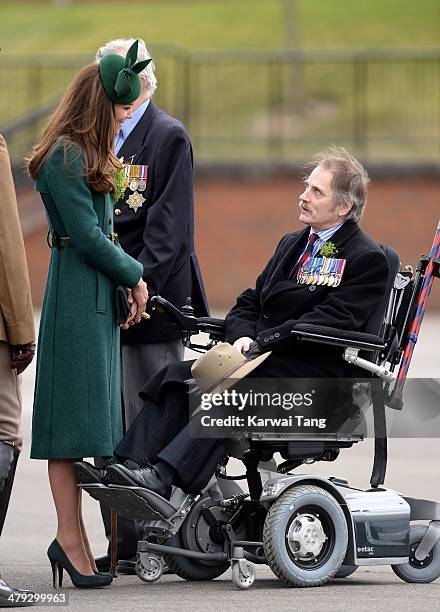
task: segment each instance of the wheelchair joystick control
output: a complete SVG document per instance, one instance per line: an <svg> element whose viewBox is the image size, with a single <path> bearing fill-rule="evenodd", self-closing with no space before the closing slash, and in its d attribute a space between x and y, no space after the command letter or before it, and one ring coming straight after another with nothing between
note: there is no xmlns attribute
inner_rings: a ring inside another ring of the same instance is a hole
<svg viewBox="0 0 440 612"><path fill-rule="evenodd" d="M194 311L194 307L193 309L191 297L188 297L184 306L181 307L181 312L186 316L192 317L195 318Z"/></svg>

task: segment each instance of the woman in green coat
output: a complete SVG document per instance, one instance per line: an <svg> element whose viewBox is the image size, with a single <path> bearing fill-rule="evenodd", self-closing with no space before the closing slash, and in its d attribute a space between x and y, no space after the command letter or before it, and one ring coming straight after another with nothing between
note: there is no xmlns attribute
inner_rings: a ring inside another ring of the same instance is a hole
<svg viewBox="0 0 440 612"><path fill-rule="evenodd" d="M115 286L121 284L130 288L133 302L127 325L139 322L148 298L146 286L142 278L143 266L122 250L113 231L113 210L110 193L115 190L115 176L120 164L112 152L113 140L123 120L131 115L131 103L141 94L139 73L149 61L136 64L137 48L136 42L126 59L114 54L104 64L87 66L74 78L50 120L30 159L29 170L43 201L49 225L52 251L39 333L37 371L34 407L31 458L49 460L49 478L58 518L57 535L47 552L53 568L54 586L56 571L67 570L75 586L88 587L102 586L111 582L110 575L98 576L81 516L81 494L74 477L73 464L79 457L110 456L122 435L119 369L119 331L115 314Z"/></svg>

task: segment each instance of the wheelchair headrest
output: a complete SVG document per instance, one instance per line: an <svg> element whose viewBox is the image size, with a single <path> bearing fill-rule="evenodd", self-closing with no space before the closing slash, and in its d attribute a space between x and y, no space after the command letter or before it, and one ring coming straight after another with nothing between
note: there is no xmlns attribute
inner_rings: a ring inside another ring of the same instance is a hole
<svg viewBox="0 0 440 612"><path fill-rule="evenodd" d="M389 273L386 290L381 300L377 303L376 308L372 310L364 332L370 334L381 335L381 330L388 304L394 284L395 279L400 267L400 257L394 249L388 245L380 245L387 258L389 266Z"/></svg>

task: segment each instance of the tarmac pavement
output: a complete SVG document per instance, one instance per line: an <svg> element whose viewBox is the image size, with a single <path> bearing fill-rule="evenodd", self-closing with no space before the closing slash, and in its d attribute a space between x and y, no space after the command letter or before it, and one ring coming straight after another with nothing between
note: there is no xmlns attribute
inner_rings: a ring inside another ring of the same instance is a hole
<svg viewBox="0 0 440 612"><path fill-rule="evenodd" d="M224 612L253 610L258 607L273 611L293 609L320 611L369 610L440 610L440 580L427 585L408 584L401 581L388 566L361 568L351 577L315 589L288 589L276 578L268 567L259 565L256 569L257 580L249 591L238 591L232 585L229 571L213 582L187 582L174 575L164 575L158 583L144 584L135 576L119 576L110 587L95 591L75 589L65 574L65 588L58 592L69 597L69 608L85 610L190 610L194 611L214 609ZM52 593L51 569L45 552L55 533L55 514L48 484L46 462L29 460L31 416L35 363L23 374L23 424L25 446L19 462L9 512L2 537L0 551L0 566L3 577L15 586L32 588L38 593ZM427 439L395 439L389 441L389 463L385 485L408 495L440 500L440 479L439 472L440 446L437 438ZM335 463L323 462L304 467L300 472L339 476L348 479L351 485L368 488L372 462L373 440L367 440L349 449L345 449ZM440 359L438 343L440 336L440 315L425 318L410 373L414 377L428 377L440 379ZM106 546L97 502L84 495L85 520L92 545L97 555L104 554ZM49 610L52 606L37 606ZM240 469L236 464L231 470Z"/></svg>

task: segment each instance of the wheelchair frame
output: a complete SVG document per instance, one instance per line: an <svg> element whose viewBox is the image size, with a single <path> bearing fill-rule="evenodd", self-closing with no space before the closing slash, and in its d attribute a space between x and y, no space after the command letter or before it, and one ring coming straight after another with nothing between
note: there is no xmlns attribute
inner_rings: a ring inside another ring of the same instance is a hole
<svg viewBox="0 0 440 612"><path fill-rule="evenodd" d="M339 330L310 325L298 325L290 331L297 341L328 343L343 347L346 361L385 381L385 394L372 394L375 438L375 455L369 490L353 489L345 480L287 473L300 465L318 460L335 461L341 449L361 440L362 436L333 437L324 435L318 439L298 439L298 434L253 434L248 437L249 447L241 458L246 468L249 496L238 489L225 491L229 477L220 470L199 495L189 495L175 488L169 502L148 489L111 485L80 485L93 497L109 505L113 512L126 518L148 520L148 540L138 542L137 575L147 583L161 578L165 561L175 572L187 579L201 579L193 564L202 563L208 579L221 575L230 563L233 583L239 588L248 588L254 583L255 573L252 563L268 563L276 575L290 586L319 586L333 577L346 577L362 565L390 564L397 575L407 582L428 582L440 577L440 503L403 496L383 487L387 461L387 438L385 423L385 405L398 410L402 407L402 390L409 363L401 358L409 355L410 360L434 277L440 277L440 226L439 222L430 257L422 257L414 275L409 267L395 275L379 336L359 332L348 334ZM206 350L223 339L223 321L208 317L195 319L190 300L179 310L158 295L152 298L155 308L167 313L180 328L184 345L195 350ZM206 522L204 550L189 549L179 538L183 526L199 520ZM277 466L271 457L289 440L296 443L289 445L286 461ZM208 333L210 340L208 345L194 344L192 336L201 332ZM245 525L246 540L236 531L237 516ZM410 527L410 521L431 521L428 528ZM112 542L116 542L115 521L112 521ZM403 361L397 380L392 372ZM286 507L294 508L295 515L290 520ZM115 571L116 553L113 547L112 564ZM183 565L176 559L187 559L187 566ZM364 358L366 352L373 355L372 359ZM296 568L292 573L290 560Z"/></svg>

